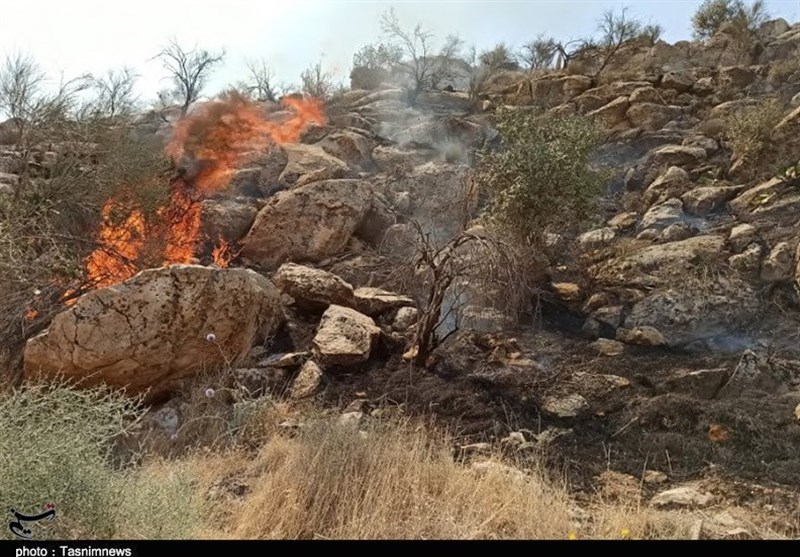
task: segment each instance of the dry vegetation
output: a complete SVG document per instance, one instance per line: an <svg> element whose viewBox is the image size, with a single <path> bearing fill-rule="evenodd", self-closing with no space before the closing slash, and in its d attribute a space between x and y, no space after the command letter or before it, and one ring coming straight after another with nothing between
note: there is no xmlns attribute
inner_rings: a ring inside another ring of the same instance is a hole
<svg viewBox="0 0 800 557"><path fill-rule="evenodd" d="M196 421L204 411L208 420L222 422L233 433L222 443L215 427L204 438L196 430L179 432L171 441L182 448L168 457L165 443L157 448L150 437L145 458L120 461L120 439L140 438L147 427L135 403L103 390L77 391L62 386L54 388L29 387L0 401L4 427L0 432L3 474L0 493L26 508L53 499L60 513L54 524L37 529L37 538L214 538L301 539L448 538L483 539L516 538L672 538L688 536L695 513L657 511L641 505L641 490L622 482L602 481L603 489L579 505L566 490L564 480L545 475L534 456L521 460L495 453L476 459L456 459L451 438L434 427L400 418L371 418L358 424L343 422L339 415L305 409L303 422L286 405L269 401L245 413L246 428L235 422L218 392L203 405L196 394L186 394Z"/></svg>

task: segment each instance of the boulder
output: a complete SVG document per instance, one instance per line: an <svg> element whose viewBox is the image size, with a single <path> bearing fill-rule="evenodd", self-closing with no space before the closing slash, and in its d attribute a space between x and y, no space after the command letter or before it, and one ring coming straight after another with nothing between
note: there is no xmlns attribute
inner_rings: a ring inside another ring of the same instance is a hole
<svg viewBox="0 0 800 557"><path fill-rule="evenodd" d="M201 229L204 237L216 244L221 240L230 243L238 242L248 233L254 221L258 210L255 205L245 200L225 198L221 199L214 198L201 201Z"/></svg>
<svg viewBox="0 0 800 557"><path fill-rule="evenodd" d="M582 249L587 250L599 248L612 242L616 236L616 229L609 227L589 231L578 237L578 244Z"/></svg>
<svg viewBox="0 0 800 557"><path fill-rule="evenodd" d="M307 183L314 181L328 180L342 178L347 175L348 167L344 161L330 154L321 146L317 144L310 145L297 143L284 146L287 156L287 163L279 178L280 182L287 185ZM301 177L305 179L301 183Z"/></svg>
<svg viewBox="0 0 800 557"><path fill-rule="evenodd" d="M391 145L389 146L378 146L373 149L372 154L372 158L379 171L397 175L411 172L416 167L429 161L437 155L436 151L430 148L401 148L397 146Z"/></svg>
<svg viewBox="0 0 800 557"><path fill-rule="evenodd" d="M588 113L587 116L596 120L606 129L612 129L622 124L627 122L627 118L626 114L630 106L628 97L621 96L601 107Z"/></svg>
<svg viewBox="0 0 800 557"><path fill-rule="evenodd" d="M319 366L312 360L308 360L301 368L291 387L290 396L294 399L300 399L307 398L314 395L317 391L322 381L323 373Z"/></svg>
<svg viewBox="0 0 800 557"><path fill-rule="evenodd" d="M323 310L332 304L354 307L355 301L353 286L334 274L325 271L291 263L284 263L278 270L272 279L281 292L291 297L297 306L313 310Z"/></svg>
<svg viewBox="0 0 800 557"><path fill-rule="evenodd" d="M244 159L231 178L231 190L236 194L248 197L268 197L283 188L280 178L288 162L288 155L283 147L275 145L268 150L254 153Z"/></svg>
<svg viewBox="0 0 800 557"><path fill-rule="evenodd" d="M620 355L624 352L625 348L623 343L615 340L600 338L589 345L602 355L609 356L616 356Z"/></svg>
<svg viewBox="0 0 800 557"><path fill-rule="evenodd" d="M740 252L747 248L757 240L758 236L758 231L753 225L745 223L735 225L731 228L728 239L728 245L732 252Z"/></svg>
<svg viewBox="0 0 800 557"><path fill-rule="evenodd" d="M640 128L646 131L656 131L660 129L669 122L679 117L684 111L683 107L660 104L649 102L640 102L636 103L632 103L626 114L632 125Z"/></svg>
<svg viewBox="0 0 800 557"><path fill-rule="evenodd" d="M660 204L652 206L644 215L639 224L639 228L643 230L650 229L662 229L674 223L682 221L685 217L681 200L672 198Z"/></svg>
<svg viewBox="0 0 800 557"><path fill-rule="evenodd" d="M663 229L660 235L660 240L664 242L675 242L690 238L693 234L693 229L685 222L679 221L670 225Z"/></svg>
<svg viewBox="0 0 800 557"><path fill-rule="evenodd" d="M173 388L176 380L210 369L234 364L246 357L254 344L275 334L284 320L278 291L269 280L252 271L241 269L216 269L191 265L175 265L168 267L147 270L120 284L91 291L79 298L74 305L56 316L48 329L28 341L24 354L26 376L33 376L40 373L47 377L63 376L87 386L102 383L126 389L131 395L147 391L153 395Z"/></svg>
<svg viewBox="0 0 800 557"><path fill-rule="evenodd" d="M657 290L633 306L625 319L624 328L632 328L653 327L662 333L667 345L675 347L728 335L754 320L760 307L758 295L748 283L736 277L717 277L708 279L707 284L686 284Z"/></svg>
<svg viewBox="0 0 800 557"><path fill-rule="evenodd" d="M722 207L742 191L743 186L703 186L692 189L681 196L683 203L684 209L689 213L696 216L705 216L712 212L717 210Z"/></svg>
<svg viewBox="0 0 800 557"><path fill-rule="evenodd" d="M792 278L794 263L794 248L787 242L780 242L775 245L762 263L761 274L761 279L766 282L778 282L788 280Z"/></svg>
<svg viewBox="0 0 800 557"><path fill-rule="evenodd" d="M687 92L691 90L695 80L691 70L686 71L675 71L666 73L661 80L660 86L665 89L672 89L680 93Z"/></svg>
<svg viewBox="0 0 800 557"><path fill-rule="evenodd" d="M370 189L365 183L357 180L331 180L313 183L278 193L260 210L250 231L245 238L241 256L267 268L275 268L286 261L301 261L318 262L327 257L338 254L345 247L371 207Z"/></svg>
<svg viewBox="0 0 800 557"><path fill-rule="evenodd" d="M631 228L637 224L638 220L638 215L633 212L624 212L616 215L607 222L608 226L616 230L626 230Z"/></svg>
<svg viewBox="0 0 800 557"><path fill-rule="evenodd" d="M419 316L419 312L416 308L410 307L403 307L398 310L391 324L392 330L399 332L405 332L415 325L417 323Z"/></svg>
<svg viewBox="0 0 800 557"><path fill-rule="evenodd" d="M353 309L332 304L324 313L313 341L317 361L325 368L333 366L349 366L365 362L369 359L372 349L380 335L381 331L371 318Z"/></svg>
<svg viewBox="0 0 800 557"><path fill-rule="evenodd" d="M728 261L729 266L736 271L745 275L753 275L758 273L760 265L762 253L762 249L760 245L756 243L752 243L739 253L730 257Z"/></svg>
<svg viewBox="0 0 800 557"><path fill-rule="evenodd" d="M720 256L724 249L725 237L718 235L699 235L682 241L665 243L646 247L630 255L619 257L597 265L593 269L594 277L601 282L616 285L622 283L631 286L641 285L650 287L654 285L674 283L676 278L683 279L696 263Z"/></svg>
<svg viewBox="0 0 800 557"><path fill-rule="evenodd" d="M664 99L654 87L650 86L646 86L635 89L630 95L629 100L632 105L639 103L649 103L664 104Z"/></svg>
<svg viewBox="0 0 800 557"><path fill-rule="evenodd" d="M376 144L376 142L365 135L365 134L346 129L328 134L324 139L316 144L319 146L327 153L351 166L361 168L366 170L371 169L374 164L371 157L372 151Z"/></svg>
<svg viewBox="0 0 800 557"><path fill-rule="evenodd" d="M414 305L414 300L407 296L401 295L372 287L362 287L356 289L354 293L355 306L360 312L373 317L378 316L399 308Z"/></svg>
<svg viewBox="0 0 800 557"><path fill-rule="evenodd" d="M687 190L691 187L690 177L686 171L677 166L670 166L667 171L656 178L645 191L643 197L645 203L649 206L658 203L662 203L668 199L681 196Z"/></svg>
<svg viewBox="0 0 800 557"><path fill-rule="evenodd" d="M648 163L651 167L672 166L679 166L679 167L696 164L705 160L708 154L704 148L679 145L666 145L651 151L648 159Z"/></svg>

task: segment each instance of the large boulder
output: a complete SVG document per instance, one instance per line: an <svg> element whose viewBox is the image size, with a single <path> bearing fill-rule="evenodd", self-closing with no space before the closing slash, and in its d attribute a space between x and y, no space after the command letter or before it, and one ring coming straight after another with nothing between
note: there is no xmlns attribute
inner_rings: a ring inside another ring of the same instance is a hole
<svg viewBox="0 0 800 557"><path fill-rule="evenodd" d="M371 207L370 189L364 182L356 180L329 180L309 184L279 193L259 212L250 231L244 240L241 256L267 268L275 268L286 261L299 261L318 262L325 258L339 253L346 245Z"/></svg>
<svg viewBox="0 0 800 557"><path fill-rule="evenodd" d="M230 243L238 242L246 235L253 223L258 210L256 206L246 200L232 199L213 199L207 199L202 202L201 219L201 227L204 237L215 243L221 240Z"/></svg>
<svg viewBox="0 0 800 557"><path fill-rule="evenodd" d="M275 334L285 320L278 291L269 280L252 271L241 269L216 269L191 265L176 265L143 271L127 281L86 293L71 307L56 316L48 329L28 341L24 353L24 367L26 376L64 377L88 386L101 383L125 389L132 394L148 391L152 395L171 389L178 379L220 366L234 365L247 356L255 343Z"/></svg>
<svg viewBox="0 0 800 557"><path fill-rule="evenodd" d="M280 177L280 181L284 184L290 185L300 183L308 183L312 181L318 181L345 177L348 171L348 165L336 156L329 154L321 145L293 144L285 145L288 161Z"/></svg>
<svg viewBox="0 0 800 557"><path fill-rule="evenodd" d="M625 328L652 327L663 333L666 344L670 346L683 346L693 342L722 337L727 337L754 320L759 309L758 295L749 284L737 278L720 277L707 278L703 282L684 279L681 284L654 292L633 306L624 323Z"/></svg>
<svg viewBox="0 0 800 557"><path fill-rule="evenodd" d="M642 128L647 131L656 131L660 129L669 122L679 117L683 112L683 108L678 106L665 105L660 103L646 102L640 102L631 105L626 114L633 126Z"/></svg>
<svg viewBox="0 0 800 557"><path fill-rule="evenodd" d="M282 147L274 144L270 149L250 154L240 165L232 177L230 188L235 194L251 197L268 197L281 189L280 177L286 167L288 160L288 155Z"/></svg>
<svg viewBox="0 0 800 557"><path fill-rule="evenodd" d="M364 315L353 309L332 304L324 313L313 341L317 361L324 367L354 365L365 362L369 359L372 349L380 335L381 330L370 317Z"/></svg>
<svg viewBox="0 0 800 557"><path fill-rule="evenodd" d="M334 274L322 270L286 262L278 270L272 279L281 292L291 297L297 306L313 309L324 309L333 304L353 307L355 303L353 288L350 284Z"/></svg>
<svg viewBox="0 0 800 557"><path fill-rule="evenodd" d="M328 134L323 140L317 143L325 152L354 167L366 169L370 169L374 164L371 157L371 153L376 144L376 142L363 133L346 129Z"/></svg>

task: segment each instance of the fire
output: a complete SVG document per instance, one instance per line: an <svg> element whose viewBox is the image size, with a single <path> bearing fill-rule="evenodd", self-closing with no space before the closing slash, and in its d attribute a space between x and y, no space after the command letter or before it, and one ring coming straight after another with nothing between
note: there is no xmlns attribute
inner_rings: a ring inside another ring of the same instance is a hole
<svg viewBox="0 0 800 557"><path fill-rule="evenodd" d="M28 307L25 312L24 316L27 321L31 321L35 319L39 314L39 313L36 309L29 307Z"/></svg>
<svg viewBox="0 0 800 557"><path fill-rule="evenodd" d="M98 288L115 284L131 277L137 272L137 260L144 245L145 237L145 220L141 211L134 207L127 207L114 199L107 201L103 208L103 223L98 238L99 247L92 252L85 261L87 272L92 285Z"/></svg>
<svg viewBox="0 0 800 557"><path fill-rule="evenodd" d="M148 231L162 241L161 258L164 264L196 262L198 247L205 241L201 229L202 203L204 198L225 188L245 156L270 145L297 142L304 131L312 125L324 125L326 120L322 103L314 99L286 97L281 102L285 111L283 120L269 119L263 107L235 93L229 93L219 101L204 104L178 123L166 151L176 162L180 174L173 181L168 205L156 211L156 222L149 222L136 206L112 199L104 205L102 225L98 235L98 246L85 261L89 282L86 286L101 287L112 285L130 278L139 270L143 253L150 240L147 236ZM225 268L236 255L235 249L221 238L211 254L215 264Z"/></svg>
<svg viewBox="0 0 800 557"><path fill-rule="evenodd" d="M230 262L238 253L234 251L230 243L223 238L220 237L218 242L211 255L215 265L221 268L226 268L229 266Z"/></svg>

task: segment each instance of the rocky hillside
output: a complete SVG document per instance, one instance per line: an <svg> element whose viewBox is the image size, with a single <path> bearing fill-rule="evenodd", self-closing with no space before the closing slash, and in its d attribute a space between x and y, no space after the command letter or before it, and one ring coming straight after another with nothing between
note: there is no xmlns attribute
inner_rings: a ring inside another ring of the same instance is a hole
<svg viewBox="0 0 800 557"><path fill-rule="evenodd" d="M737 480L735 484L704 483L711 495L673 504L708 505L716 498L739 501L757 496L759 503L794 509L791 495L779 489L763 496L762 484L796 485L800 478L800 300L800 28L779 20L762 26L760 46L741 61L722 32L707 43L628 44L598 79L591 56L573 62L566 71L533 76L504 71L478 101L459 91L426 91L409 107L405 91L388 85L347 92L327 107L327 123L306 129L299 141L251 153L224 189L202 200L203 234L238 247L228 269L213 265L210 249L194 264L148 269L119 284L87 292L25 344L25 378L62 375L91 384L101 382L148 395L154 419L167 437L178 428L187 404L180 394L181 380L207 370L221 370L227 383L250 396L284 396L300 406L312 398L339 409L352 421L376 419L390 407L411 415L431 413L460 433L459 455L470 458L495 443L516 454L544 452L552 462L566 468L575 487L587 487L606 469L648 478L643 490L650 496L691 480L710 482L710 474ZM440 248L470 225L477 213L466 201L475 151L495 142L494 111L539 109L561 114L584 113L602 129L604 142L592 159L609 177L597 217L580 235L552 238L565 248L543 268L535 314L520 321L503 310L508 291L471 293L440 334L446 338L422 368L409 365L418 319L425 313L432 276L410 265L420 252L420 235ZM731 121L762 118L769 123L766 145L756 157L737 146L730 135ZM17 179L10 166L14 145L0 150L0 194ZM770 122L762 109L771 98L779 107L779 118ZM169 137L171 125L162 125L156 135Z"/></svg>

